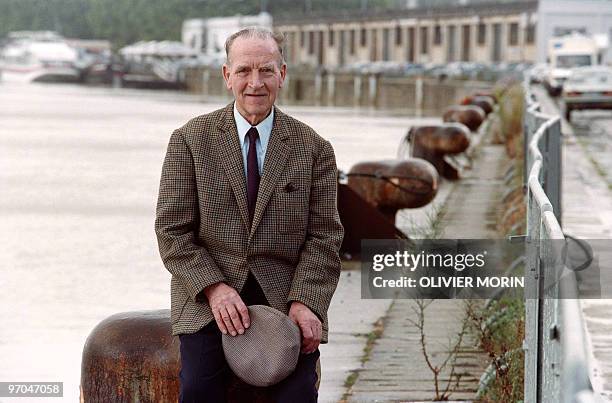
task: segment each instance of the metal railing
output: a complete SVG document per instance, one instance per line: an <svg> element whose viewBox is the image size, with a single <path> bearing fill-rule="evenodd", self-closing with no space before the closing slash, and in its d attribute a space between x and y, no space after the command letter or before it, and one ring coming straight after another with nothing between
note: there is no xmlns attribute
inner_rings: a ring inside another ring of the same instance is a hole
<svg viewBox="0 0 612 403"><path fill-rule="evenodd" d="M563 265L562 256L566 241L561 225L561 134L560 117L544 115L530 89L525 83L524 144L525 150L524 182L527 192L527 222L525 282L526 308L524 350L525 354L525 394L524 399L525 403L540 402L578 402L582 403L601 402L601 397L594 392L590 379L585 323L582 316L575 273Z"/></svg>

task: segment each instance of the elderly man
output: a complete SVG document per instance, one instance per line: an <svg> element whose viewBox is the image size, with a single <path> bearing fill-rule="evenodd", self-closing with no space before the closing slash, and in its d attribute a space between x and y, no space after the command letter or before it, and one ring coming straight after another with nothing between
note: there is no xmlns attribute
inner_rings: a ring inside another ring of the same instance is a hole
<svg viewBox="0 0 612 403"><path fill-rule="evenodd" d="M302 340L302 350L295 373L270 389L278 402L316 402L316 363L319 356L318 344L328 342L327 310L336 287L340 271L339 248L342 241L343 229L338 216L336 198L337 190L335 157L331 145L303 123L281 112L274 103L286 77L286 67L282 53L282 37L262 28L248 28L233 34L226 42L227 62L222 66L226 87L233 92L235 101L224 108L195 118L172 133L162 171L155 227L162 259L171 274L171 317L174 335L179 335L181 345L180 400L184 402L224 401L229 371L222 350L221 333L239 337L250 325L247 305L264 304L286 313L300 328Z"/></svg>

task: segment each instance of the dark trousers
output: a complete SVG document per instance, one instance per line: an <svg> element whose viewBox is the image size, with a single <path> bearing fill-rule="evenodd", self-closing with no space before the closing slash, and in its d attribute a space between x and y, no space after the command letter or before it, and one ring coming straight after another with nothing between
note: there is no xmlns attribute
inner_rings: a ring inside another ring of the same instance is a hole
<svg viewBox="0 0 612 403"><path fill-rule="evenodd" d="M180 374L180 392L179 401L183 403L210 402L218 403L226 402L226 391L232 373L225 360L223 351L221 333L214 321L197 332L192 334L184 334L179 336L180 342L181 367ZM287 378L279 383L268 388L269 392L277 402L310 403L317 401L318 393L315 385L317 381L316 366L319 355L318 350L311 354L301 354L295 371ZM246 305L254 305L258 304L269 305L262 291L253 276L250 274L241 295Z"/></svg>

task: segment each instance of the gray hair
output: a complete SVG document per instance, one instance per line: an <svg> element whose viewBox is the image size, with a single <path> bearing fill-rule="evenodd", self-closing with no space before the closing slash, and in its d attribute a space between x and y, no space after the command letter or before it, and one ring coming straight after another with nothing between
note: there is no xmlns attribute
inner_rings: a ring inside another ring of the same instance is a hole
<svg viewBox="0 0 612 403"><path fill-rule="evenodd" d="M277 45L279 55L278 66L282 66L285 62L283 54L284 36L283 34L274 32L264 27L259 27L253 26L244 28L228 37L225 43L226 61L228 65L230 64L229 53L234 40L241 37L244 38L256 38L266 40L270 39L274 40Z"/></svg>

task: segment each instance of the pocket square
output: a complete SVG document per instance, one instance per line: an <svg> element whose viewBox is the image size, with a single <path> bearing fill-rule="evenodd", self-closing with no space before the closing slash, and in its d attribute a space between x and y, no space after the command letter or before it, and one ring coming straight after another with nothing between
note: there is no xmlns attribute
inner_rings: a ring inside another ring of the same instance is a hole
<svg viewBox="0 0 612 403"><path fill-rule="evenodd" d="M292 192L298 189L297 184L296 186L293 182L288 182L284 188L285 192L290 193L288 192Z"/></svg>

